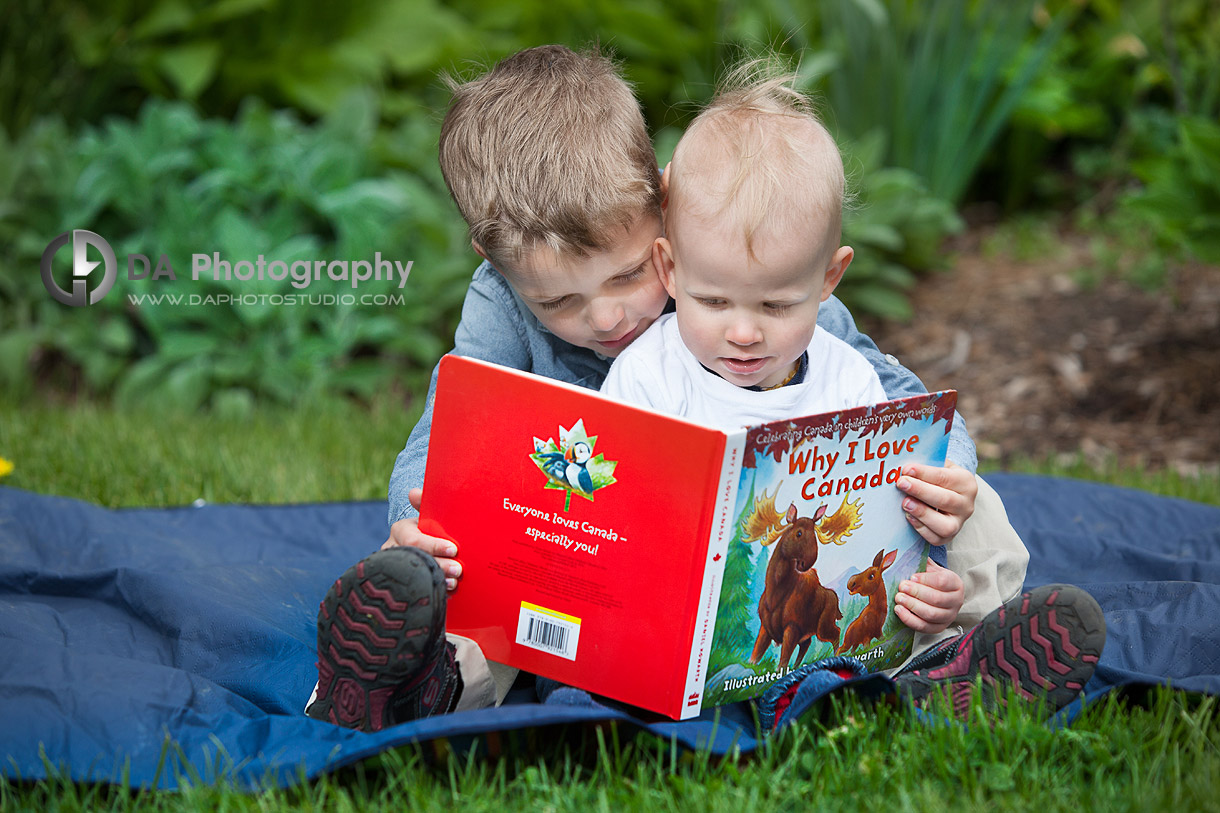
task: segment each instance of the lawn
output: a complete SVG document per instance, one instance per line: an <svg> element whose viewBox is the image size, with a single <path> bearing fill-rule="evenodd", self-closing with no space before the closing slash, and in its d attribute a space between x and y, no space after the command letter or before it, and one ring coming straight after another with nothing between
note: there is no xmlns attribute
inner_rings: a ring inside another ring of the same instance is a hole
<svg viewBox="0 0 1220 813"><path fill-rule="evenodd" d="M1215 699L1159 692L1124 703L1111 699L1088 710L1071 728L1051 730L1031 710L1017 706L991 726L979 718L967 726L930 724L892 706L835 705L819 720L805 720L750 757L717 760L673 751L667 744L609 729L585 735L585 742L533 743L531 750L497 758L434 755L433 749L407 748L370 760L360 767L293 788L246 795L225 786L194 785L176 793L141 792L55 780L27 785L0 780L0 810L318 810L413 809L648 810L859 809L862 805L917 810L964 806L998 809L1220 810L1220 716ZM290 409L260 409L238 416L127 412L100 405L19 404L0 400L0 456L15 465L3 485L84 499L108 506L161 506L194 501L270 503L383 499L389 466L415 415L386 399L364 407L333 401ZM1220 482L1118 469L1105 470L1027 462L1020 469L1101 480L1220 505Z"/></svg>

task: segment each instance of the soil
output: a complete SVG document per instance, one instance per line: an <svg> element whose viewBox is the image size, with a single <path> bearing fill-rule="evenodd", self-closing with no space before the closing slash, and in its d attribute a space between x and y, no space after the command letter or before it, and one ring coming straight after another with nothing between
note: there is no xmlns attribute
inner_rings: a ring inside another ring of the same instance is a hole
<svg viewBox="0 0 1220 813"><path fill-rule="evenodd" d="M1162 287L1147 291L1114 274L1098 274L1089 236L1070 233L1056 235L1054 251L1026 261L988 250L992 227L975 227L951 247L955 257L950 271L922 276L911 294L915 315L909 324L864 322L864 326L885 352L893 353L932 389L954 388L982 462L1004 465L1019 459L1074 461L1080 457L1097 467L1113 464L1175 470L1185 475L1220 473L1220 268L1192 263L1170 264Z"/></svg>

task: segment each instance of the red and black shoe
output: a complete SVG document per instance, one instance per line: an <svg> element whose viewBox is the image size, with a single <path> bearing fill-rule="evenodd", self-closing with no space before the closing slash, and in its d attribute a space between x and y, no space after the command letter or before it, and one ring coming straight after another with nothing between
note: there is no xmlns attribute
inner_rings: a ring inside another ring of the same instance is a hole
<svg viewBox="0 0 1220 813"><path fill-rule="evenodd" d="M1071 585L1053 584L1032 589L1001 606L963 636L944 642L921 655L894 677L899 693L922 707L933 693L947 693L956 716L965 720L978 681L982 683L981 700L989 711L1004 703L1010 691L1027 700L1042 703L1052 714L1077 698L1092 675L1104 646L1107 631L1100 606L1087 592Z"/></svg>
<svg viewBox="0 0 1220 813"><path fill-rule="evenodd" d="M402 547L378 551L350 568L333 584L320 606L317 623L318 685L315 698L305 711L308 716L350 728L373 732L412 719L450 712L455 706L463 688L452 645L445 640L445 585L442 571L431 556L413 548Z"/></svg>

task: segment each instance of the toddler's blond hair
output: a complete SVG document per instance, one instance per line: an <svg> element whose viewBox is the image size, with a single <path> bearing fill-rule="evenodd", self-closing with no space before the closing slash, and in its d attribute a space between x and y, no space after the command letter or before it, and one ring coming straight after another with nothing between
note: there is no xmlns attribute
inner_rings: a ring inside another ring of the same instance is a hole
<svg viewBox="0 0 1220 813"><path fill-rule="evenodd" d="M495 264L511 267L525 255L545 245L561 256L582 256L616 246L623 230L645 216L660 217L660 190L656 160L637 99L614 62L594 49L579 54L557 44L524 50L499 62L490 72L465 83L446 77L453 94L441 131L439 149L441 167L448 188L470 230L470 236Z"/></svg>
<svg viewBox="0 0 1220 813"><path fill-rule="evenodd" d="M726 76L709 106L696 117L678 144L671 167L666 227L673 237L675 218L687 213L710 222L728 221L741 229L749 256L754 257L755 240L761 230L773 235L798 230L825 229L821 239L829 256L839 245L845 189L843 162L833 138L819 119L809 99L793 87L795 76L771 59L753 59L738 66Z"/></svg>

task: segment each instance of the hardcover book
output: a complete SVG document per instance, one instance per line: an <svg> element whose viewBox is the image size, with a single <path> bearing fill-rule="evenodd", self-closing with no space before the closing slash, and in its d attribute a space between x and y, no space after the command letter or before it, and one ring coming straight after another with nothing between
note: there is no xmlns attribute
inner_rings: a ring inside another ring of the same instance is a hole
<svg viewBox="0 0 1220 813"><path fill-rule="evenodd" d="M680 720L696 715L705 707L751 698L797 666L839 653L859 657L874 671L897 666L910 655L914 635L892 612L897 582L926 567L927 546L905 519L896 480L905 464L943 465L957 394L947 391L756 426L729 433L605 398L594 391L471 359L447 355L440 365L420 522L422 532L455 540L464 574L448 601L447 629L475 640L490 659Z"/></svg>

